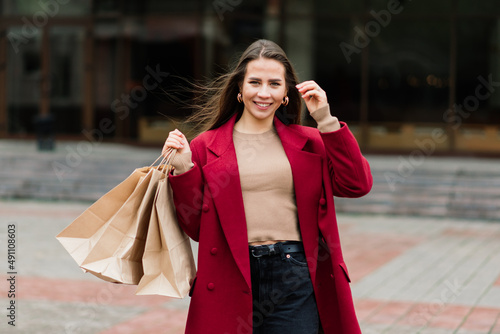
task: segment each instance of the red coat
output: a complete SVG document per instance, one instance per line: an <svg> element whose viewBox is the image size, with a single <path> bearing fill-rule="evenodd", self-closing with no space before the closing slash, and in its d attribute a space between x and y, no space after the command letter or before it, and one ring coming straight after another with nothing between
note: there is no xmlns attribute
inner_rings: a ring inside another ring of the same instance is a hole
<svg viewBox="0 0 500 334"><path fill-rule="evenodd" d="M170 178L180 225L193 240L199 241L198 270L190 305L185 333L206 334L243 334L252 333L252 298L248 242L244 209L236 156L232 137L235 120L235 116L218 129L208 131L195 138L191 144L194 167L185 173ZM362 155L354 136L343 122L341 130L329 133L321 133L315 128L296 125L286 126L275 117L274 124L291 166L295 191L300 229L316 298L321 324L326 334L341 333L350 334L361 333L354 310L347 269L342 256L334 206L334 196L345 197L359 197L368 193L372 185L372 177L368 163Z"/></svg>

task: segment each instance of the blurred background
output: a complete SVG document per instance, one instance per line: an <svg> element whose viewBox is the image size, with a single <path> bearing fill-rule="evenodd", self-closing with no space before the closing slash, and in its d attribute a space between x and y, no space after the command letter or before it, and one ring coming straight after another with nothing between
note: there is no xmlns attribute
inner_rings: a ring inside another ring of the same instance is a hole
<svg viewBox="0 0 500 334"><path fill-rule="evenodd" d="M171 129L180 126L191 110L182 106L194 97L184 88L191 82L203 82L227 71L249 44L260 38L272 39L282 46L295 66L301 80L315 79L326 91L334 114L348 123L371 164L375 182L372 193L358 201L337 200L338 211L410 214L500 219L500 40L500 7L496 0L359 0L343 1L321 0L309 1L287 0L123 0L2 0L0 6L0 196L7 198L29 198L95 200L122 180L136 167L153 161ZM304 124L315 127L314 121L305 113Z"/></svg>
<svg viewBox="0 0 500 334"><path fill-rule="evenodd" d="M49 124L58 138L85 138L82 130L100 129L103 120L112 122L103 133L105 138L117 141L143 143L162 143L173 119L181 120L189 112L165 97L164 91L175 89L179 77L194 80L209 79L226 69L250 43L259 38L271 39L282 46L296 67L301 80L315 79L326 90L335 114L349 123L365 152L409 152L419 148L418 141L433 140L436 152L460 154L500 154L500 7L496 0L429 0L409 1L362 0L342 1L321 0L309 1L285 0L185 0L181 1L137 0L2 0L0 7L0 138L23 138L34 136ZM153 77L145 87L144 79L150 74L146 67L163 72L158 81ZM489 81L494 84L477 90L477 86ZM464 109L454 108L454 104L464 105ZM181 99L191 98L182 94Z"/></svg>

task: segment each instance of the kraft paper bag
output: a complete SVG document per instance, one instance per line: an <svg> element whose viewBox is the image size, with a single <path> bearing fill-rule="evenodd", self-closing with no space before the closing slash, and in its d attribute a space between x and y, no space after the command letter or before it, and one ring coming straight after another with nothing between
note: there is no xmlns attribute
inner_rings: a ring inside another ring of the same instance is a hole
<svg viewBox="0 0 500 334"><path fill-rule="evenodd" d="M136 169L129 177L102 197L86 210L74 221L56 237L83 270L109 282L129 284L138 284L143 274L142 261L149 222L158 183L166 175L157 167L151 166Z"/></svg>
<svg viewBox="0 0 500 334"><path fill-rule="evenodd" d="M142 261L152 206L159 180L165 177L165 174L152 167L129 198L113 217L109 221L90 252L80 266L85 270L103 279L108 278L112 281L128 284L138 284L143 274Z"/></svg>
<svg viewBox="0 0 500 334"><path fill-rule="evenodd" d="M167 177L159 181L156 196L154 201L143 258L143 263L144 275L139 283L136 293L138 295L148 295L155 294L178 298L184 298L189 293L190 287L190 283L194 278L196 271L190 240L184 231L179 226L177 220L173 202L172 191Z"/></svg>

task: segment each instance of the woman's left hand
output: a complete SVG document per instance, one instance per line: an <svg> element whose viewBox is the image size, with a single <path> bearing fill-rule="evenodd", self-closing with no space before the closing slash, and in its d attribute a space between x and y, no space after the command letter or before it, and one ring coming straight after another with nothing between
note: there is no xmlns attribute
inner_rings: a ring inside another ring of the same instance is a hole
<svg viewBox="0 0 500 334"><path fill-rule="evenodd" d="M303 98L310 113L311 113L327 105L328 103L326 93L315 81L311 80L309 81L305 81L295 86L301 94Z"/></svg>

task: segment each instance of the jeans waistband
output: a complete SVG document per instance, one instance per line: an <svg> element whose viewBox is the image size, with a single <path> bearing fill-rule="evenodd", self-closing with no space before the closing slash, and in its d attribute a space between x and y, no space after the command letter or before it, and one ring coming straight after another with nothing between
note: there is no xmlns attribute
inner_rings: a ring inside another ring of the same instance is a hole
<svg viewBox="0 0 500 334"><path fill-rule="evenodd" d="M253 257L257 257L268 256L286 253L300 252L304 252L304 248L302 242L297 242L291 241L289 242L281 242L274 244L267 245L249 246L250 253Z"/></svg>

